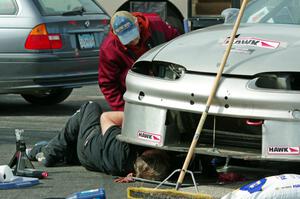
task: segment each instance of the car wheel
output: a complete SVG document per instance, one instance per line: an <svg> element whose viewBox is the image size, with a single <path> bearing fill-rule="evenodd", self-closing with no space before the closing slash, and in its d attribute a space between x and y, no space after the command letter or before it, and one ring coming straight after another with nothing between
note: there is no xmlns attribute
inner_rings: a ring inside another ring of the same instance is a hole
<svg viewBox="0 0 300 199"><path fill-rule="evenodd" d="M71 93L73 89L53 89L46 92L40 92L32 94L21 94L22 97L28 102L33 104L42 105L50 105L57 104L65 100Z"/></svg>

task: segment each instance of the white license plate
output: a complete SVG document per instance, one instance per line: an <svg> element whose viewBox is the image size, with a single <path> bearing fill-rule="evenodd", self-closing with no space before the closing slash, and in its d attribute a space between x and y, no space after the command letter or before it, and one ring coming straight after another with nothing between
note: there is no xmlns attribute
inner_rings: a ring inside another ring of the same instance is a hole
<svg viewBox="0 0 300 199"><path fill-rule="evenodd" d="M94 35L92 34L78 34L78 38L80 47L82 49L86 49L95 48L96 44L95 46L95 42Z"/></svg>

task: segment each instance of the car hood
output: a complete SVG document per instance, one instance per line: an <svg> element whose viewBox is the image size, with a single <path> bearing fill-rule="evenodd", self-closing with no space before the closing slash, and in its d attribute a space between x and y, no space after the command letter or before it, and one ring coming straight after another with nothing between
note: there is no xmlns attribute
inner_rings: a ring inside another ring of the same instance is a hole
<svg viewBox="0 0 300 199"><path fill-rule="evenodd" d="M224 69L224 74L241 75L253 75L264 72L295 71L299 71L300 59L300 26L292 25L264 24L242 24L239 29L231 51ZM141 57L138 61L160 61L174 63L183 66L189 71L213 73L217 72L226 48L226 43L232 31L232 25L224 24L190 32L179 37L150 51Z"/></svg>

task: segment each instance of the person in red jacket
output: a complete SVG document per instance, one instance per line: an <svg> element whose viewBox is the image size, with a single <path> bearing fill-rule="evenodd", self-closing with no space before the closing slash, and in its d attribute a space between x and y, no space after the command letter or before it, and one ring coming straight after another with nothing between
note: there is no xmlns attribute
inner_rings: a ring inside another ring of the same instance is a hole
<svg viewBox="0 0 300 199"><path fill-rule="evenodd" d="M112 110L117 111L123 111L125 102L124 103L123 95L126 91L125 80L128 71L136 60L143 54L150 49L155 46L168 41L178 36L179 32L174 28L167 24L156 14L134 13L130 13L126 11L117 11L112 17L110 22L111 30L100 47L98 75L98 82L101 90Z"/></svg>

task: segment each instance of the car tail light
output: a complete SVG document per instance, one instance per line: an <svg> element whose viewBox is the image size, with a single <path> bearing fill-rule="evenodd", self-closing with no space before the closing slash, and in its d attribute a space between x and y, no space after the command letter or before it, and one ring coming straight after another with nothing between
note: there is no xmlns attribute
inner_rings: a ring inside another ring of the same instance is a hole
<svg viewBox="0 0 300 199"><path fill-rule="evenodd" d="M100 20L100 24L103 25L107 25L109 22L109 20L107 19L102 19L104 20Z"/></svg>
<svg viewBox="0 0 300 199"><path fill-rule="evenodd" d="M62 42L61 35L59 34L48 34L45 24L40 24L32 29L32 30L27 38L25 45L26 50L27 49L34 50L41 50L54 49L58 49L62 48Z"/></svg>

